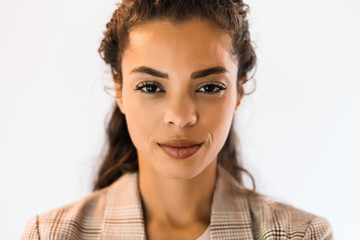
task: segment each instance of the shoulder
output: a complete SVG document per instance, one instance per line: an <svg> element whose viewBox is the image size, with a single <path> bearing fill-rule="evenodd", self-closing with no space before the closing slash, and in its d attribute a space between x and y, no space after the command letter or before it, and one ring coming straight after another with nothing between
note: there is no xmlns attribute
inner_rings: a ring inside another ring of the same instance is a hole
<svg viewBox="0 0 360 240"><path fill-rule="evenodd" d="M29 220L25 228L22 239L93 239L121 237L123 236L127 239L127 237L142 236L143 232L140 194L138 190L138 183L137 172L129 172L123 175L110 185L102 189L95 191L82 199L78 201L36 216Z"/></svg>
<svg viewBox="0 0 360 240"><path fill-rule="evenodd" d="M323 218L297 208L274 200L264 195L246 188L242 185L227 171L223 167L219 166L218 171L218 176L214 194L212 212L212 235L219 239L223 239L231 236L231 239L264 239L268 240L281 239L332 239L332 231L329 222Z"/></svg>
<svg viewBox="0 0 360 240"><path fill-rule="evenodd" d="M245 190L248 200L250 212L253 223L253 227L254 235L261 239L276 239L280 238L289 239L333 239L331 224L325 218L302 210L293 206L276 201L273 200L261 194L249 190Z"/></svg>
<svg viewBox="0 0 360 240"><path fill-rule="evenodd" d="M235 239L243 239L244 236L250 239L264 239L268 240L281 239L317 239L332 239L332 230L328 221L324 218L297 208L293 206L276 201L264 195L246 188L242 185L226 170L219 165L217 181L215 188L214 198L212 212L213 235L217 236L221 239L226 236L231 236Z"/></svg>
<svg viewBox="0 0 360 240"><path fill-rule="evenodd" d="M104 216L107 198L107 194L109 187L96 191L95 191L83 198L75 202L47 212L34 216L27 222L25 229L23 233L22 239L74 239L85 238L85 239L98 236L101 232L101 228Z"/></svg>

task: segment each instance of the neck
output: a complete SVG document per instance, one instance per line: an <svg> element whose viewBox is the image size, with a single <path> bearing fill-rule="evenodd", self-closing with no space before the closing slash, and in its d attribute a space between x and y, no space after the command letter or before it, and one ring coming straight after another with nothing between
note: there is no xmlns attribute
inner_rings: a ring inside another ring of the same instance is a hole
<svg viewBox="0 0 360 240"><path fill-rule="evenodd" d="M212 198L216 180L216 166L217 162L216 159L198 175L190 179L176 179L167 177L158 173L152 172L149 167L141 168L141 164L139 164L139 185L143 206L145 223L153 223L165 225L172 227L185 228L194 224L204 224L208 225L210 222Z"/></svg>

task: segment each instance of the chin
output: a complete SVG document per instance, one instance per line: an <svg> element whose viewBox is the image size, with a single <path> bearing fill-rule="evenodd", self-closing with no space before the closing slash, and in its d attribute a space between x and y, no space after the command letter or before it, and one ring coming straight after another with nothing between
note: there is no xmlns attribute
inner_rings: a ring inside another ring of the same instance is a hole
<svg viewBox="0 0 360 240"><path fill-rule="evenodd" d="M185 162L174 164L164 164L158 169L161 174L165 177L173 179L182 180L188 180L196 177L200 174L206 169L209 164L204 165L204 163L200 164L194 164L195 158L192 163L191 161L189 165L188 163L190 162Z"/></svg>

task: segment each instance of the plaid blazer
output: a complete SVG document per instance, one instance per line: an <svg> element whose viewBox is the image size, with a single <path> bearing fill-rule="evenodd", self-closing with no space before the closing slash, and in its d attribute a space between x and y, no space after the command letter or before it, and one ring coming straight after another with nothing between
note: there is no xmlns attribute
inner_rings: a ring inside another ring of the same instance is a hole
<svg viewBox="0 0 360 240"><path fill-rule="evenodd" d="M332 230L329 222L325 219L284 204L271 200L260 194L242 187L225 169L220 166L217 169L217 178L213 196L210 225L210 239L262 239L271 240L294 239L332 239ZM138 172L134 173L126 173L108 187L95 191L81 200L54 210L32 217L27 224L22 239L103 239L121 239L142 240L146 239L143 215L138 185Z"/></svg>

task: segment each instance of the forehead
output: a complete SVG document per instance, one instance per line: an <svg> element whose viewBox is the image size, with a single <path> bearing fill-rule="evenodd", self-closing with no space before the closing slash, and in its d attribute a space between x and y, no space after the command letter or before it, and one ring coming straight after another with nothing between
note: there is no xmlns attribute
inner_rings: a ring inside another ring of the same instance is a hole
<svg viewBox="0 0 360 240"><path fill-rule="evenodd" d="M206 67L213 65L225 65L235 60L231 54L231 40L230 35L224 32L215 25L205 20L197 19L193 19L184 22L175 24L167 20L156 20L131 30L129 34L129 44L124 53L123 58L125 65L137 65L142 64L155 65L160 65L165 68L178 67L176 68L189 67L199 68Z"/></svg>

